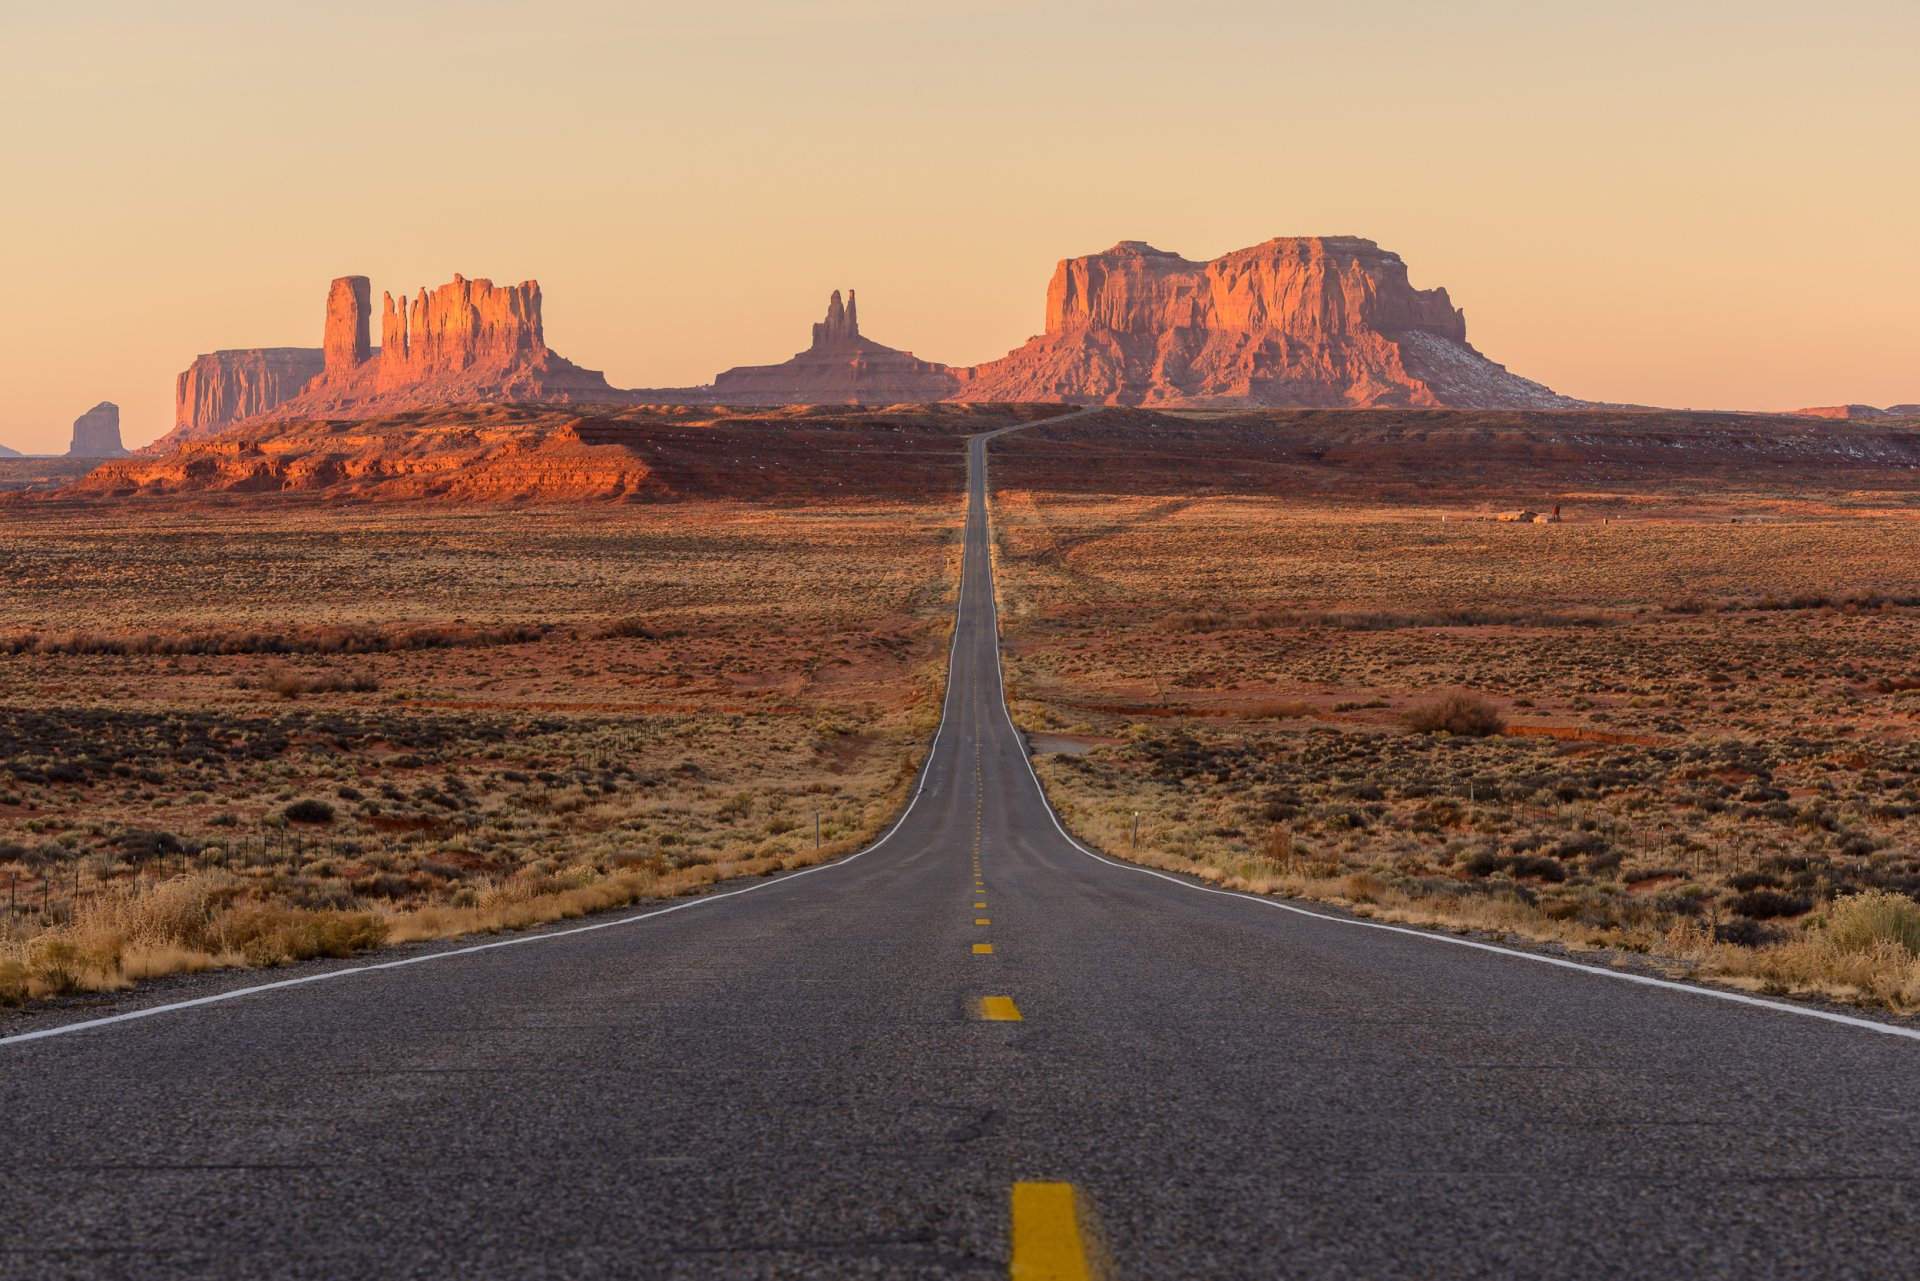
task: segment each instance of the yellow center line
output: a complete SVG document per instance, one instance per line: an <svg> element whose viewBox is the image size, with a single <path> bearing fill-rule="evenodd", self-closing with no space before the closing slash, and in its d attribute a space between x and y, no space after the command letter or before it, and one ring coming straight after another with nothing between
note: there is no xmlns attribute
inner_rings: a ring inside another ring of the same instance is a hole
<svg viewBox="0 0 1920 1281"><path fill-rule="evenodd" d="M974 923L977 926L985 926L990 924L990 918L975 918Z"/></svg>
<svg viewBox="0 0 1920 1281"><path fill-rule="evenodd" d="M1015 1182L1011 1191L1011 1253L1009 1275L1014 1281L1092 1281L1112 1275L1101 1245L1098 1225L1087 1199L1069 1182Z"/></svg>
<svg viewBox="0 0 1920 1281"><path fill-rule="evenodd" d="M972 945L972 952L975 954L992 954L994 950L993 945L989 943L976 943Z"/></svg>
<svg viewBox="0 0 1920 1281"><path fill-rule="evenodd" d="M1010 996L985 996L977 999L976 1006L976 1017L984 1021L1023 1021L1023 1016Z"/></svg>
<svg viewBox="0 0 1920 1281"><path fill-rule="evenodd" d="M973 905L975 909L985 909L987 905L985 901L976 901Z"/></svg>

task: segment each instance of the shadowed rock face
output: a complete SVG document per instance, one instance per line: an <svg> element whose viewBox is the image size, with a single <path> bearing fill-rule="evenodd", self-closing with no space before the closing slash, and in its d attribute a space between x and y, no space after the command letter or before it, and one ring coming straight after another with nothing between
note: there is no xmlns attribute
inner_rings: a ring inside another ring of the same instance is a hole
<svg viewBox="0 0 1920 1281"><path fill-rule="evenodd" d="M108 458L125 456L127 452L121 442L118 406L110 402L101 402L75 420L68 456Z"/></svg>
<svg viewBox="0 0 1920 1281"><path fill-rule="evenodd" d="M324 369L325 353L319 348L256 348L218 351L201 355L177 378L173 430L140 452L163 453L182 444L210 437L236 421L266 413L295 396Z"/></svg>
<svg viewBox="0 0 1920 1281"><path fill-rule="evenodd" d="M736 367L716 376L710 398L723 404L892 404L933 402L952 396L959 382L945 366L915 358L911 353L894 349L860 335L855 292L849 290L844 304L839 290L832 293L824 320L812 326L812 346L779 365Z"/></svg>
<svg viewBox="0 0 1920 1281"><path fill-rule="evenodd" d="M1132 240L1100 254L1060 262L1048 289L1045 333L1000 360L960 371L959 399L1060 399L1114 403L1317 406L1374 405L1553 408L1579 405L1484 358L1467 343L1464 318L1443 289L1415 290L1399 257L1362 238L1280 238L1201 264Z"/></svg>

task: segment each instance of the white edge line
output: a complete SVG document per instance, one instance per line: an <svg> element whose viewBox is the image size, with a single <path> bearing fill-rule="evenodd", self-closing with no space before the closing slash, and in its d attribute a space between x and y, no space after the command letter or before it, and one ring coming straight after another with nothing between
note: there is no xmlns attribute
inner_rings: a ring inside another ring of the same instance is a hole
<svg viewBox="0 0 1920 1281"><path fill-rule="evenodd" d="M520 936L394 960L356 965L238 988L206 996L0 1037L0 1046L47 1039L308 984L469 955L507 947L547 942L645 921L679 911L717 903L752 892L785 885L807 875L841 868L881 847L902 829L922 794L940 746L954 694L953 665L960 637L967 582L965 559L966 519L962 522L963 562L955 608L940 722L916 778L914 792L907 805L878 838L864 848L840 858L725 893L690 897L655 910L563 929ZM985 565L991 583L991 555ZM994 615L997 664L997 609Z"/></svg>
<svg viewBox="0 0 1920 1281"><path fill-rule="evenodd" d="M1146 875L1191 891L1227 897L1337 925L1383 931L1434 943L1442 943L1579 972L1585 975L1625 982L1825 1021L1910 1040L1920 1040L1920 1030L1801 1005L1790 1004L1723 989L1687 984L1644 975L1633 974L1427 930L1322 913L1269 897L1197 884L1189 879L1114 858L1086 847L1066 830L1040 782L1005 699L1005 682L1000 660L997 591L993 590L992 559L988 554L989 599L994 625L996 674L999 678L1002 710L1045 811L1061 836L1081 854L1114 868ZM990 481L986 481L986 440L981 445L989 548L991 544Z"/></svg>

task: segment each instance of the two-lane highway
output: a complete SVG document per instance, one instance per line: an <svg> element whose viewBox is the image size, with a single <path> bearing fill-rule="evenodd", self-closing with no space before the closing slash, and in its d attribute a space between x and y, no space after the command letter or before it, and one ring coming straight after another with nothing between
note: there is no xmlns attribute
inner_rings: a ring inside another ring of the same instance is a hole
<svg viewBox="0 0 1920 1281"><path fill-rule="evenodd" d="M972 446L965 564L944 719L911 808L881 843L840 863L526 940L98 1025L0 1046L0 1277L766 1277L1070 1276L1107 1255L1121 1277L1906 1277L1920 1271L1920 1042L1860 1027L1289 911L1094 857L1064 837L1045 804L1002 703L981 439Z"/></svg>

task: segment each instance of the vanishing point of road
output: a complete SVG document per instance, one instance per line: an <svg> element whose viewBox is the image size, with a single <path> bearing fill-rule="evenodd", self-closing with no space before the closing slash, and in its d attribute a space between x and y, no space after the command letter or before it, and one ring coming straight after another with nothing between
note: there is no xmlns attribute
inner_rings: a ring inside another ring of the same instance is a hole
<svg viewBox="0 0 1920 1281"><path fill-rule="evenodd" d="M1068 840L1048 810L1002 702L981 438L972 442L963 579L943 721L909 810L877 845L833 864L490 944L198 982L224 999L184 1005L161 984L77 1025L73 1012L15 1021L0 1042L0 1277L254 1278L931 1277L1909 1277L1920 1274L1920 1041L1873 1027L1297 911L1096 857Z"/></svg>

